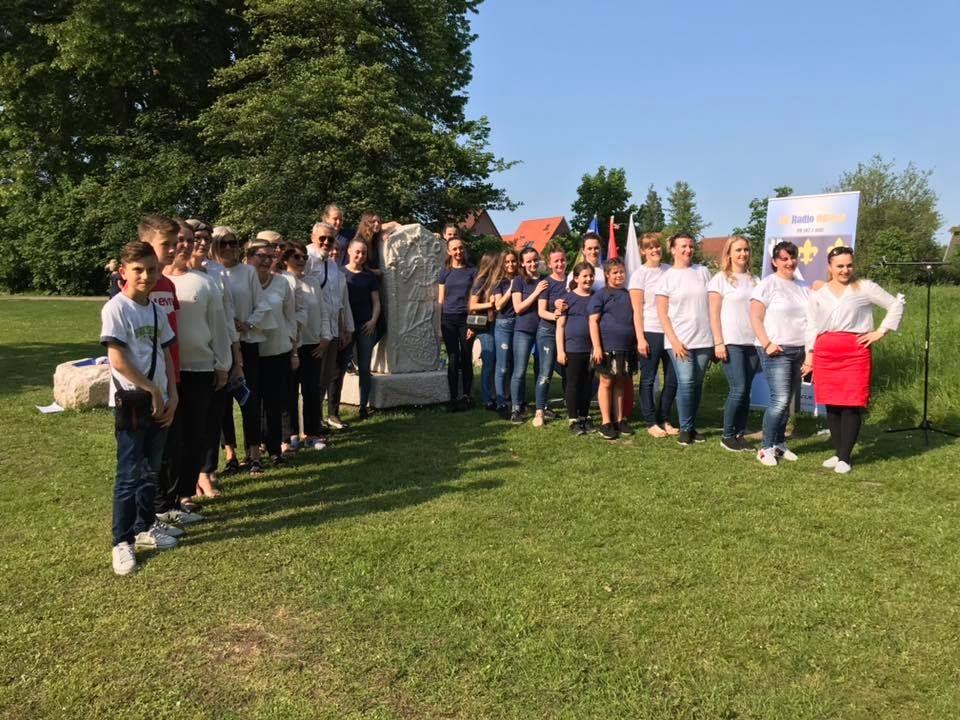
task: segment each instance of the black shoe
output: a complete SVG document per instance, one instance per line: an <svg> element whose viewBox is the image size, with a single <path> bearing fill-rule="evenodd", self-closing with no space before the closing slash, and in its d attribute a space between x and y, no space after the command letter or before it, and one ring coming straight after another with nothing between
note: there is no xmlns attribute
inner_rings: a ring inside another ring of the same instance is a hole
<svg viewBox="0 0 960 720"><path fill-rule="evenodd" d="M284 466L288 464L287 460L281 455L272 455L270 459L274 467L280 467Z"/></svg>
<svg viewBox="0 0 960 720"><path fill-rule="evenodd" d="M705 437L701 434L694 430L690 431L690 436L693 443L701 444L705 442Z"/></svg>
<svg viewBox="0 0 960 720"><path fill-rule="evenodd" d="M358 369L355 363L351 359L348 363L345 369L346 373L354 375L358 375Z"/></svg>
<svg viewBox="0 0 960 720"><path fill-rule="evenodd" d="M618 438L619 434L616 425L611 423L600 424L599 433L602 438L609 440L614 440Z"/></svg>
<svg viewBox="0 0 960 720"><path fill-rule="evenodd" d="M583 434L582 430L582 426L580 421L576 419L569 419L569 431L571 435L578 436Z"/></svg>
<svg viewBox="0 0 960 720"><path fill-rule="evenodd" d="M585 417L580 419L585 434L593 433L596 429L592 421L589 417Z"/></svg>
<svg viewBox="0 0 960 720"><path fill-rule="evenodd" d="M721 446L726 450L732 452L741 452L742 450L741 441L735 437L721 437L720 442Z"/></svg>
<svg viewBox="0 0 960 720"><path fill-rule="evenodd" d="M543 410L543 416L546 421L552 421L556 420L556 413L548 408Z"/></svg>
<svg viewBox="0 0 960 720"><path fill-rule="evenodd" d="M744 436L740 435L735 438L737 444L740 451L745 452L749 452L753 453L756 452L756 448L750 443L745 440Z"/></svg>
<svg viewBox="0 0 960 720"><path fill-rule="evenodd" d="M505 420L509 420L511 416L510 410L507 406L503 406L496 409L496 410L501 419Z"/></svg>
<svg viewBox="0 0 960 720"><path fill-rule="evenodd" d="M510 415L510 422L515 425L523 424L524 420L520 411L518 410L513 410Z"/></svg>
<svg viewBox="0 0 960 720"><path fill-rule="evenodd" d="M627 421L624 419L617 424L617 428L620 434L630 436L634 434L634 430Z"/></svg>
<svg viewBox="0 0 960 720"><path fill-rule="evenodd" d="M365 420L369 418L369 410L365 407L361 407L359 410L358 416L360 420Z"/></svg>
<svg viewBox="0 0 960 720"><path fill-rule="evenodd" d="M447 404L447 412L453 413L461 410L460 403L456 400L450 400Z"/></svg>
<svg viewBox="0 0 960 720"><path fill-rule="evenodd" d="M484 403L484 408L488 411L495 412L499 411L495 403L490 402L485 404Z"/></svg>
<svg viewBox="0 0 960 720"><path fill-rule="evenodd" d="M693 444L694 440L691 436L691 433L681 430L677 436L677 442L682 446L687 446Z"/></svg>

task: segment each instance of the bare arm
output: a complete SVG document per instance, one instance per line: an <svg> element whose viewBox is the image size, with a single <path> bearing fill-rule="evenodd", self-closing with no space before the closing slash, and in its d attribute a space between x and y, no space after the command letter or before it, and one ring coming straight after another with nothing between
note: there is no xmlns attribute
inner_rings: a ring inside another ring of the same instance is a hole
<svg viewBox="0 0 960 720"><path fill-rule="evenodd" d="M669 340L675 356L680 360L686 360L688 356L687 348L679 339L676 334L668 314L669 306L669 298L659 294L656 298L656 304L658 316L664 329L664 333Z"/></svg>
<svg viewBox="0 0 960 720"><path fill-rule="evenodd" d="M717 359L721 361L727 361L727 352L723 337L721 320L722 296L716 292L708 292L710 324L714 342L714 353Z"/></svg>
<svg viewBox="0 0 960 720"><path fill-rule="evenodd" d="M750 315L751 325L757 338L761 345L762 349L767 355L772 356L779 354L783 350L780 346L771 342L764 326L764 322L766 307L763 303L757 300L753 299L750 304Z"/></svg>
<svg viewBox="0 0 960 720"><path fill-rule="evenodd" d="M633 320L635 333L637 340L637 350L641 357L645 358L649 356L649 345L646 340L644 334L643 317L644 291L640 289L631 289L629 292L633 314Z"/></svg>
<svg viewBox="0 0 960 720"><path fill-rule="evenodd" d="M556 330L555 334L556 338L557 358L557 362L562 366L566 366L566 358L564 336L564 330L567 318L566 315L562 315L557 319L556 326Z"/></svg>
<svg viewBox="0 0 960 720"><path fill-rule="evenodd" d="M599 314L591 314L589 317L589 329L592 347L592 358L596 364L600 364L603 359L603 353L602 342L599 324L600 318Z"/></svg>

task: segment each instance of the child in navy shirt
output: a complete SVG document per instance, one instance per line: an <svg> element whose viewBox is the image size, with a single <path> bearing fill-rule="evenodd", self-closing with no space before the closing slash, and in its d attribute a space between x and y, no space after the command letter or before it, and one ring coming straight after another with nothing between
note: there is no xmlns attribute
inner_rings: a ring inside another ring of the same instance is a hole
<svg viewBox="0 0 960 720"><path fill-rule="evenodd" d="M558 318L556 329L557 363L566 368L565 400L571 433L575 435L587 435L591 430L589 408L593 390L594 375L591 363L591 342L589 328L589 305L593 296L594 267L585 261L574 267L570 291L563 296L563 314Z"/></svg>
<svg viewBox="0 0 960 720"><path fill-rule="evenodd" d="M613 258L604 263L606 287L594 294L589 306L589 321L592 349L592 357L600 375L600 384L598 396L602 419L600 434L606 439L616 439L620 434L631 435L634 431L623 416L623 404L625 396L631 385L631 375L636 372L636 344L632 306L629 295L625 287L625 266L620 258Z"/></svg>

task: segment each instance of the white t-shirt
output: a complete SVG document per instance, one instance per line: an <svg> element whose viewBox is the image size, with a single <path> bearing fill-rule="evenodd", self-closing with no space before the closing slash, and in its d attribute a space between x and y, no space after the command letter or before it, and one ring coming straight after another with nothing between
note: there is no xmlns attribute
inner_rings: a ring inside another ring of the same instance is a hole
<svg viewBox="0 0 960 720"><path fill-rule="evenodd" d="M643 294L643 328L645 332L663 333L663 328L656 310L656 298L657 290L664 274L671 266L662 264L656 267L650 267L643 265L632 272L627 284L628 290L641 290Z"/></svg>
<svg viewBox="0 0 960 720"><path fill-rule="evenodd" d="M794 280L784 280L774 273L767 276L754 289L750 299L760 301L766 308L763 325L771 343L783 346L803 346L805 341L806 311L810 293L808 289Z"/></svg>
<svg viewBox="0 0 960 720"><path fill-rule="evenodd" d="M810 300L807 306L807 321L806 344L807 350L812 349L817 335L827 332L847 332L861 334L873 331L873 307L878 306L885 308L886 314L879 327L891 333L898 329L904 310L904 295L892 295L870 280L859 280L856 288L848 285L838 297L826 285L810 293Z"/></svg>
<svg viewBox="0 0 960 720"><path fill-rule="evenodd" d="M153 353L154 323L156 317L157 337L155 368L152 381L160 390L165 402L168 398L164 349L172 345L176 339L164 311L150 301L142 306L121 292L109 300L101 309L101 324L100 341L103 345L116 344L127 350L129 361L146 377L149 372ZM112 368L112 375L124 390L136 390L136 385ZM115 407L115 384L110 382L108 406Z"/></svg>
<svg viewBox="0 0 960 720"><path fill-rule="evenodd" d="M177 312L181 371L192 372L210 372L214 370L229 370L232 364L231 343L224 311L222 290L218 281L204 272L191 270L184 274L165 276L175 285L179 304Z"/></svg>
<svg viewBox="0 0 960 720"><path fill-rule="evenodd" d="M708 284L708 293L718 293L721 298L720 324L724 343L734 345L752 345L758 342L753 331L750 319L750 301L757 279L746 273L733 273L730 279L722 272L717 272Z"/></svg>
<svg viewBox="0 0 960 720"><path fill-rule="evenodd" d="M264 357L270 357L286 353L290 353L293 347L293 341L297 335L297 325L294 295L286 278L281 275L272 275L269 283L263 290L264 299L269 306L273 320L271 328L264 331L265 339L259 343L259 356Z"/></svg>
<svg viewBox="0 0 960 720"><path fill-rule="evenodd" d="M595 276L592 288L593 291L596 292L606 287L605 282L605 278L602 266L600 267L594 267L594 272ZM566 278L568 289L573 279L573 273L571 269Z"/></svg>
<svg viewBox="0 0 960 720"><path fill-rule="evenodd" d="M695 264L687 268L670 267L662 276L656 295L669 298L668 316L678 339L689 349L698 349L714 347L712 332L710 327L707 289L710 279L709 271L703 265ZM665 336L665 345L668 349L672 347L669 338Z"/></svg>

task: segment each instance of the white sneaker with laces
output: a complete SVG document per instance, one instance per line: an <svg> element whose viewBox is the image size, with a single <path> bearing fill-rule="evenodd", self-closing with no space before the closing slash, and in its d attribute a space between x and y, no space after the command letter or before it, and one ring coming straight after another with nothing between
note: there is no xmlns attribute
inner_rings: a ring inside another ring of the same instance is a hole
<svg viewBox="0 0 960 720"><path fill-rule="evenodd" d="M327 424L334 429L341 430L346 428L347 424L341 421L338 416L330 416L326 418Z"/></svg>
<svg viewBox="0 0 960 720"><path fill-rule="evenodd" d="M777 466L778 464L776 454L773 448L769 448L765 449L760 449L757 453L757 460L762 464L766 466Z"/></svg>
<svg viewBox="0 0 960 720"><path fill-rule="evenodd" d="M157 530L152 527L148 530L137 534L135 538L135 544L137 548L156 549L168 549L175 548L178 544L176 539Z"/></svg>
<svg viewBox="0 0 960 720"><path fill-rule="evenodd" d="M774 449L777 457L791 462L795 462L798 460L798 456L793 452L787 448L786 444L778 444Z"/></svg>
<svg viewBox="0 0 960 720"><path fill-rule="evenodd" d="M112 552L112 565L114 573L119 576L125 576L135 572L138 566L136 560L135 551L133 545L127 542L122 542L113 547Z"/></svg>
<svg viewBox="0 0 960 720"><path fill-rule="evenodd" d="M173 538L180 538L185 534L185 530L157 519L152 527L157 531Z"/></svg>
<svg viewBox="0 0 960 720"><path fill-rule="evenodd" d="M841 474L845 474L851 472L851 465L843 461L838 461L834 468L834 472Z"/></svg>
<svg viewBox="0 0 960 720"><path fill-rule="evenodd" d="M198 513L192 513L178 509L174 509L161 513L157 514L156 519L162 522L167 523L189 524L199 522L203 520L203 516Z"/></svg>
<svg viewBox="0 0 960 720"><path fill-rule="evenodd" d="M839 462L839 458L835 455L822 462L822 467L829 469L834 469Z"/></svg>

